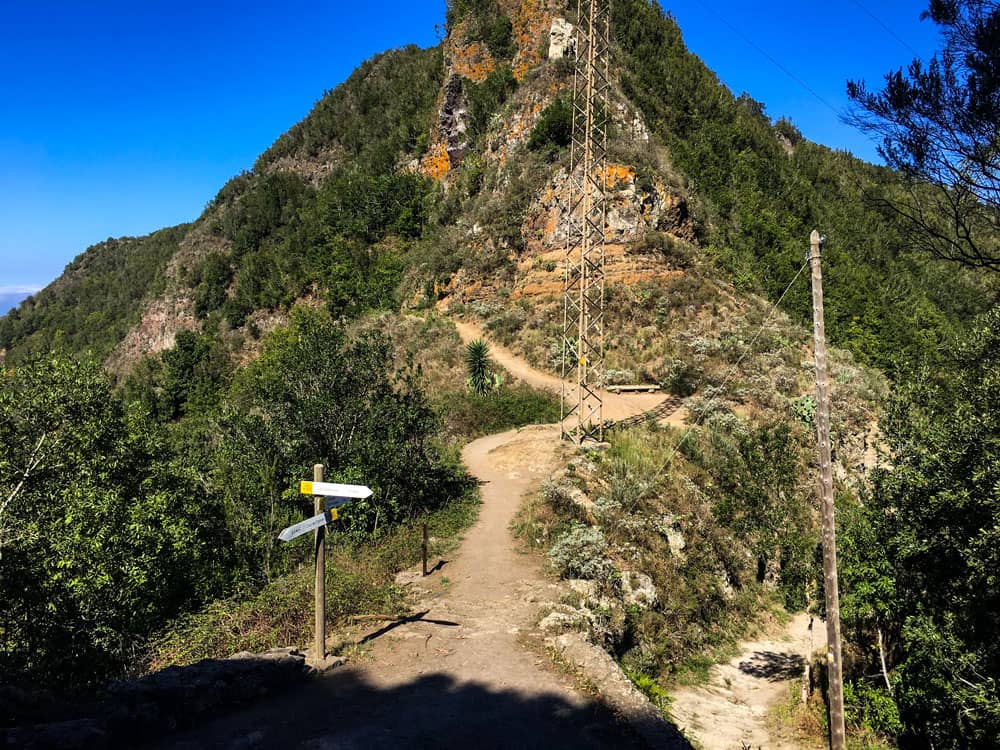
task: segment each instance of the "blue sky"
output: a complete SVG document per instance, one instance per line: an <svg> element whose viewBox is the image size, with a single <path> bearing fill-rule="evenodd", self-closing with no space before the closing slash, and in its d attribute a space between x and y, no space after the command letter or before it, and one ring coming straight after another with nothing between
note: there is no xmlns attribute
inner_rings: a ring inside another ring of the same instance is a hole
<svg viewBox="0 0 1000 750"><path fill-rule="evenodd" d="M323 92L341 82L360 61L381 50L407 43L434 45L444 13L444 0L413 0L378 3L283 0L123 1L36 0L7 3L0 18L0 297L46 285L84 248L109 236L136 235L195 218L227 178L245 168L285 130L303 117ZM770 116L787 115L813 140L876 160L873 145L836 119L845 106L844 80L863 77L876 84L884 73L917 55L928 56L938 43L933 24L919 21L921 2L847 2L826 6L797 2L774 2L764 6L727 0L681 0L664 5L679 21L688 45L737 93L745 90L765 105Z"/></svg>

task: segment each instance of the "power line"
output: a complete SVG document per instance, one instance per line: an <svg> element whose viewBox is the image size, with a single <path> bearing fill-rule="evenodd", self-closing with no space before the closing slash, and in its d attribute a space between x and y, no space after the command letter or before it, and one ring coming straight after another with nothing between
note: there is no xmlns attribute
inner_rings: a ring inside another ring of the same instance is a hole
<svg viewBox="0 0 1000 750"><path fill-rule="evenodd" d="M698 4L711 13L722 23L737 35L746 43L807 92L839 118L843 114L803 80L757 44L749 37L712 7L701 1L697 0Z"/></svg>
<svg viewBox="0 0 1000 750"><path fill-rule="evenodd" d="M858 0L851 0L852 3L859 8L873 20L877 24L901 45L918 57L921 55L908 43L894 32L891 28Z"/></svg>
<svg viewBox="0 0 1000 750"><path fill-rule="evenodd" d="M743 361L753 350L754 345L770 322L773 316L801 274L810 265L807 259L789 283L777 301L772 307L767 316L741 356L732 366L718 388L721 392ZM666 458L650 481L652 483L661 475L693 430L700 426L708 412L704 411L696 422L688 427L668 454Z"/></svg>

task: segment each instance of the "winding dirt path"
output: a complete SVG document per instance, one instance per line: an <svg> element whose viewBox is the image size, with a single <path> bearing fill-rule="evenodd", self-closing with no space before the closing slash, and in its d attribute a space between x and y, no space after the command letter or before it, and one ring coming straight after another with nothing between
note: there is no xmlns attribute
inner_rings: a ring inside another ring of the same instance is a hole
<svg viewBox="0 0 1000 750"><path fill-rule="evenodd" d="M476 339L488 341L491 358L511 374L532 387L550 391L557 394L561 392L562 382L560 378L536 369L503 345L488 340L481 327L471 321L452 320L463 343L467 344ZM624 394L601 391L605 419L617 422L629 419L654 410L669 399L664 395L657 393L634 393ZM684 425L687 412L684 406L670 411L658 422L680 427Z"/></svg>
<svg viewBox="0 0 1000 750"><path fill-rule="evenodd" d="M481 514L451 559L440 561L428 579L411 570L399 575L401 584L409 586L415 602L414 614L401 620L339 633L345 641L327 643L330 648L345 647L351 661L302 687L150 746L161 748L302 748L306 750L375 750L405 748L529 748L562 749L646 748L690 750L690 745L624 677L608 655L575 633L557 638L564 657L587 667L587 692L569 670L559 670L540 648L544 638L536 627L542 607L560 599L561 585L544 577L538 557L517 552L510 530L526 496L565 462L558 425L528 427L482 438L469 444L461 454L468 469L482 484ZM712 704L713 687L678 695L674 713L706 750L737 747L725 733L704 733L705 726L749 726L731 737L758 739L759 707L767 705L776 693L763 681L755 693L737 673L719 671L719 680L740 680L739 690L728 686L733 698ZM605 393L607 417L626 420L663 404L663 395ZM531 385L559 392L560 380L534 369L503 347L492 344L493 358L512 374ZM480 338L483 333L468 322L457 324L464 341ZM778 651L782 645L765 641L751 646L763 652ZM745 701L749 719L737 719ZM664 421L681 422L675 411Z"/></svg>
<svg viewBox="0 0 1000 750"><path fill-rule="evenodd" d="M670 714L687 736L696 740L701 750L731 750L747 746L769 750L802 750L802 743L771 735L766 717L770 708L787 697L790 681L802 676L806 661L814 649L823 643L824 624L819 620L813 621L808 614L800 613L769 637L740 644L741 654L729 662L711 667L709 683L673 692Z"/></svg>
<svg viewBox="0 0 1000 750"><path fill-rule="evenodd" d="M483 485L481 515L452 559L444 562L428 580L415 573L403 575L418 600L415 615L398 622L349 634L357 649L348 666L330 672L305 687L157 745L166 748L330 748L360 750L391 748L682 748L687 745L666 725L648 730L649 711L613 696L601 701L579 690L572 676L555 668L548 656L527 645L542 638L535 628L542 603L559 599L560 587L542 575L538 558L516 552L510 529L525 496L561 464L557 425L525 428L483 438L465 447L462 460ZM668 742L647 742L648 736L668 737Z"/></svg>

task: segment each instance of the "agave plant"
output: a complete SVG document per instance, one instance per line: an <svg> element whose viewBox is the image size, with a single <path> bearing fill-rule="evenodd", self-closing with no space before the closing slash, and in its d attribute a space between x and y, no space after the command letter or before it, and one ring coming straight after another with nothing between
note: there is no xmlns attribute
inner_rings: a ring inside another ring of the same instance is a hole
<svg viewBox="0 0 1000 750"><path fill-rule="evenodd" d="M466 364L468 376L467 383L470 389L479 396L484 396L491 390L493 383L490 370L489 347L483 340L478 339L469 343L466 348Z"/></svg>

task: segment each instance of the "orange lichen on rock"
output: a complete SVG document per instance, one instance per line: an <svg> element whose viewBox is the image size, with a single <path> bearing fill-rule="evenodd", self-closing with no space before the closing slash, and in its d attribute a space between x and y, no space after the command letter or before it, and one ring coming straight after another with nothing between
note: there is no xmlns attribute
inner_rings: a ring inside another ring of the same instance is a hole
<svg viewBox="0 0 1000 750"><path fill-rule="evenodd" d="M429 178L437 180L443 180L449 173L451 166L446 144L442 143L438 143L431 147L426 155L422 158L418 169L419 173Z"/></svg>
<svg viewBox="0 0 1000 750"><path fill-rule="evenodd" d="M612 189L620 185L629 185L634 183L636 178L636 172L634 167L612 163L607 165L606 164L604 177L606 189Z"/></svg>
<svg viewBox="0 0 1000 750"><path fill-rule="evenodd" d="M510 14L513 31L518 50L513 73L518 82L522 80L532 68L538 66L544 59L545 44L554 14L545 0L521 0L512 10Z"/></svg>
<svg viewBox="0 0 1000 750"><path fill-rule="evenodd" d="M452 68L456 73L477 83L485 81L488 76L496 70L497 66L491 54L484 44L477 42L470 42L464 45L455 45L452 51Z"/></svg>

